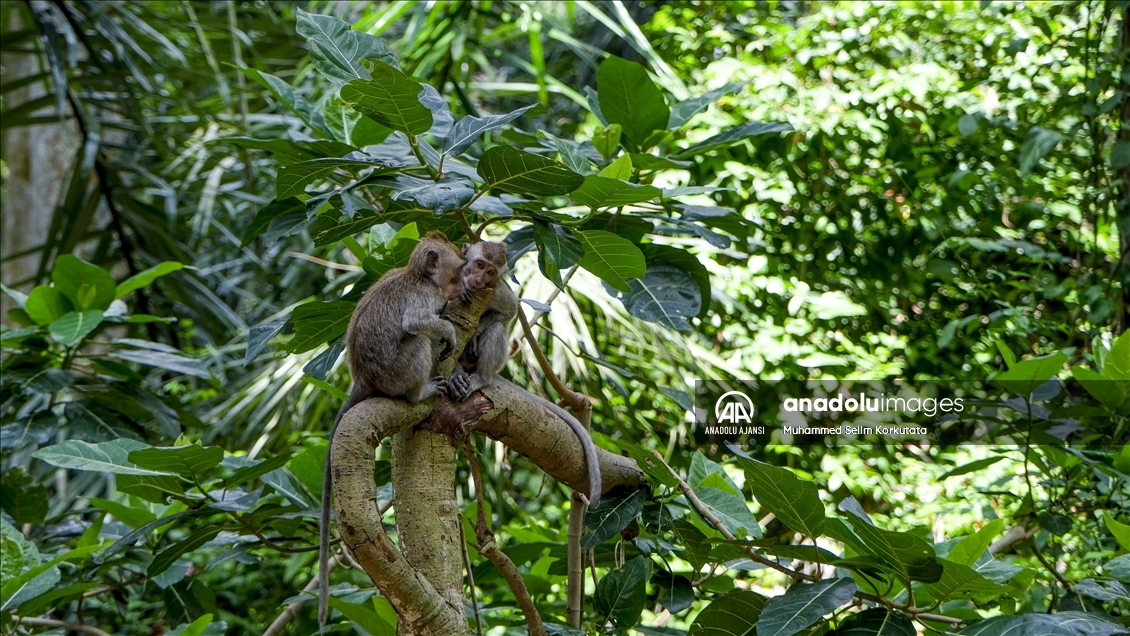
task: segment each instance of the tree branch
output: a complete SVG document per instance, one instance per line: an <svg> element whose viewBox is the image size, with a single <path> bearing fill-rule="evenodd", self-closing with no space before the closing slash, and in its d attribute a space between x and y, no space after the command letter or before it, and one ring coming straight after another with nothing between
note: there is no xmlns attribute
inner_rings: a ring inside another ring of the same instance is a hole
<svg viewBox="0 0 1130 636"><path fill-rule="evenodd" d="M80 632L94 636L112 636L108 633L91 625L71 623L59 620L40 618L11 616L11 619L17 624L32 626L38 626L64 629L70 631Z"/></svg>

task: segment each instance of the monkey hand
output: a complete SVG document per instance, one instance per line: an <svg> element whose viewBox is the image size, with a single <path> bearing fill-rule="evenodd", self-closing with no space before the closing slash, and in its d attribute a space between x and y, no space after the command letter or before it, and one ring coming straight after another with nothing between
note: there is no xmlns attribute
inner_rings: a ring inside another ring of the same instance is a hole
<svg viewBox="0 0 1130 636"><path fill-rule="evenodd" d="M470 304L472 301L473 292L472 292L464 286L459 296L462 303L466 304Z"/></svg>
<svg viewBox="0 0 1130 636"><path fill-rule="evenodd" d="M455 343L453 339L449 339L446 337L442 337L441 341L443 348L440 353L437 361L443 361L450 357L454 351Z"/></svg>
<svg viewBox="0 0 1130 636"><path fill-rule="evenodd" d="M447 393L450 400L462 402L469 395L470 383L470 375L460 367L457 367L447 384Z"/></svg>

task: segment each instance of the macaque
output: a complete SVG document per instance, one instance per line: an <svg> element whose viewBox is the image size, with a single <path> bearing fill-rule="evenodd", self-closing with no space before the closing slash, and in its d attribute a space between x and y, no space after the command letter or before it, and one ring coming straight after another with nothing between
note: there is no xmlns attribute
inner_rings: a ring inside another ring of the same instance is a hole
<svg viewBox="0 0 1130 636"><path fill-rule="evenodd" d="M479 242L464 247L466 262L463 268L461 302L470 303L472 293L493 285L494 293L479 322L475 333L468 342L447 387L448 397L455 401L463 401L472 393L497 382L508 382L497 376L508 358L510 350L508 333L518 310L518 299L503 279L507 257L505 247L499 243ZM540 403L568 424L581 442L589 477L589 501L591 506L598 505L602 489L601 477L595 446L587 430L571 414L552 402L533 396Z"/></svg>
<svg viewBox="0 0 1130 636"><path fill-rule="evenodd" d="M445 394L449 385L443 376L432 376L434 361L431 338L439 339L443 348L438 359L443 360L453 353L456 340L454 325L438 317L447 301L459 296L462 290L460 275L465 261L457 248L440 232L432 232L423 238L411 253L407 266L389 271L370 287L359 302L345 334L353 386L350 396L340 409L330 434L331 441L342 416L357 403L374 396L405 399L415 403ZM319 622L324 625L327 613L328 580L327 569L329 534L331 467L328 455L323 485L320 536L320 577Z"/></svg>

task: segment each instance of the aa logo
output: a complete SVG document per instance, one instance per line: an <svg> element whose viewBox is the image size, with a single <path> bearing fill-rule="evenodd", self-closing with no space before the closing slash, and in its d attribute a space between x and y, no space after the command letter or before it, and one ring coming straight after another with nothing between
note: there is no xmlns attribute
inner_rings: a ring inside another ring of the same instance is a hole
<svg viewBox="0 0 1130 636"><path fill-rule="evenodd" d="M735 425L742 423L752 424L752 420L755 410L751 400L745 393L738 391L729 391L718 398L715 405L715 415L717 423Z"/></svg>

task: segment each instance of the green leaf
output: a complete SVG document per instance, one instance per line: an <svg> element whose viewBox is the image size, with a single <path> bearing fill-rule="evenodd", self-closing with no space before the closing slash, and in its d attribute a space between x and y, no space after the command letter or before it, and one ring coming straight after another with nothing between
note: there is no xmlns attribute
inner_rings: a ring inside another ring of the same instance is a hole
<svg viewBox="0 0 1130 636"><path fill-rule="evenodd" d="M246 367L262 353L272 339L282 330L286 323L285 319L272 322L258 324L249 328L247 348L245 352L244 367Z"/></svg>
<svg viewBox="0 0 1130 636"><path fill-rule="evenodd" d="M768 599L765 603L761 618L757 623L756 632L757 636L791 636L818 622L826 615L838 609L851 601L857 589L854 581L850 578L821 581L817 583L795 583L782 595Z"/></svg>
<svg viewBox="0 0 1130 636"><path fill-rule="evenodd" d="M374 210L359 210L352 219L343 222L319 233L314 238L314 245L319 246L325 246L367 230L381 221L381 217Z"/></svg>
<svg viewBox="0 0 1130 636"><path fill-rule="evenodd" d="M939 479L942 480L952 477L975 472L992 465L1002 460L1007 459L1003 456L997 456L977 460L961 465L943 474Z"/></svg>
<svg viewBox="0 0 1130 636"><path fill-rule="evenodd" d="M1020 177L1026 177L1045 155L1053 149L1065 137L1058 132L1035 125L1029 132L1026 140L1020 151Z"/></svg>
<svg viewBox="0 0 1130 636"><path fill-rule="evenodd" d="M194 551L213 539L219 533L221 528L213 526L199 529L194 532L187 538L156 554L146 571L149 578L157 576L166 570L178 559L186 553Z"/></svg>
<svg viewBox="0 0 1130 636"><path fill-rule="evenodd" d="M836 630L830 632L828 636L917 636L918 633L912 621L903 613L889 610L885 608L872 608L851 615L842 621Z"/></svg>
<svg viewBox="0 0 1130 636"><path fill-rule="evenodd" d="M9 611L23 603L49 592L61 579L59 570L56 566L64 562L73 563L81 563L88 556L98 550L100 546L93 545L62 552L45 563L36 565L12 578L6 580L0 588L0 611Z"/></svg>
<svg viewBox="0 0 1130 636"><path fill-rule="evenodd" d="M285 466L291 457L291 452L286 452L264 460L259 461L251 465L237 469L226 482L226 487L230 489Z"/></svg>
<svg viewBox="0 0 1130 636"><path fill-rule="evenodd" d="M610 498L602 498L598 506L587 510L585 516L585 527L590 531L582 539L581 544L582 550L587 551L611 538L619 533L638 517L642 512L644 503L642 493L636 492L623 499Z"/></svg>
<svg viewBox="0 0 1130 636"><path fill-rule="evenodd" d="M107 271L70 254L63 254L56 259L52 272L52 280L56 289L72 302L76 310L83 311L91 309L106 309L115 298L116 283Z"/></svg>
<svg viewBox="0 0 1130 636"><path fill-rule="evenodd" d="M652 243L640 244L641 250L646 258L649 268L659 263L666 263L683 271L692 279L699 291L700 307L698 317L705 316L710 306L711 292L710 274L697 256L681 248Z"/></svg>
<svg viewBox="0 0 1130 636"><path fill-rule="evenodd" d="M207 379L211 378L211 374L204 365L202 361L174 353L144 349L130 349L120 348L113 351L112 355L122 360L163 369L177 373Z"/></svg>
<svg viewBox="0 0 1130 636"><path fill-rule="evenodd" d="M762 615L766 601L765 597L747 590L735 589L713 601L698 614L687 632L687 636L752 636L755 626Z"/></svg>
<svg viewBox="0 0 1130 636"><path fill-rule="evenodd" d="M47 285L39 285L34 288L26 298L25 310L30 318L40 325L48 325L71 310L71 303L56 289Z"/></svg>
<svg viewBox="0 0 1130 636"><path fill-rule="evenodd" d="M1102 375L1083 367L1071 367L1073 376L1087 392L1111 412L1116 412L1125 401L1127 396L1123 392L1117 382L1109 379Z"/></svg>
<svg viewBox="0 0 1130 636"><path fill-rule="evenodd" d="M620 628L628 629L638 624L646 603L645 587L648 576L648 563L644 557L638 556L624 564L623 569L610 571L599 581L594 597L594 602L598 611L615 621Z"/></svg>
<svg viewBox="0 0 1130 636"><path fill-rule="evenodd" d="M561 164L542 157L506 146L495 146L483 153L477 168L479 175L486 181L482 188L484 192L494 188L515 194L556 195L568 194L580 186L585 178Z"/></svg>
<svg viewBox="0 0 1130 636"><path fill-rule="evenodd" d="M662 262L654 263L649 262L645 276L641 278L627 281L631 291L622 298L622 302L631 315L646 321L657 323L668 328L688 332L692 330L688 320L698 315L701 308L702 299L698 285L687 272L677 266Z"/></svg>
<svg viewBox="0 0 1130 636"><path fill-rule="evenodd" d="M338 83L344 83L357 78L367 79L371 76L360 60L367 59L380 60L384 63L399 68L396 56L382 40L370 34L352 30L350 24L331 16L313 14L297 9L297 32L306 39L315 68L330 79Z"/></svg>
<svg viewBox="0 0 1130 636"><path fill-rule="evenodd" d="M80 312L69 312L49 325L49 331L56 340L69 347L74 346L100 325L103 320L103 312L98 310Z"/></svg>
<svg viewBox="0 0 1130 636"><path fill-rule="evenodd" d="M1027 396L1031 394L1041 385L1056 375L1067 361L1067 356L1060 351L1049 355L1019 361L1008 370L996 376L995 381L1008 390L1023 396Z"/></svg>
<svg viewBox="0 0 1130 636"><path fill-rule="evenodd" d="M788 527L814 539L822 534L824 522L824 507L819 498L818 489L812 482L800 480L789 470L753 460L747 460L743 458L740 462L744 469L748 484L759 504L772 513Z"/></svg>
<svg viewBox="0 0 1130 636"><path fill-rule="evenodd" d="M437 182L428 182L419 187L406 189L393 194L393 200L411 199L423 208L431 210L433 214L440 215L455 211L471 201L475 194L474 183L463 177L452 177L448 176Z"/></svg>
<svg viewBox="0 0 1130 636"><path fill-rule="evenodd" d="M375 62L372 69L372 79L355 79L341 88L340 95L344 101L351 104L360 112L387 127L415 136L429 131L433 124L433 114L418 98L424 86L384 62Z"/></svg>
<svg viewBox="0 0 1130 636"><path fill-rule="evenodd" d="M1114 634L1124 634L1130 632L1119 624L1112 622L1100 615L1075 611L1069 611L1052 614L1035 613L1012 616L999 616L975 622L953 633L963 636L1012 636L1016 635L1049 636L1108 636Z"/></svg>
<svg viewBox="0 0 1130 636"><path fill-rule="evenodd" d="M933 548L923 539L910 533L885 530L872 525L866 520L854 514L848 514L847 520L854 534L858 538L862 548L861 552L878 558L897 570L904 579L928 582L938 581L942 575L942 566L938 564Z"/></svg>
<svg viewBox="0 0 1130 636"><path fill-rule="evenodd" d="M597 72L597 84L600 111L609 123L621 125L623 136L634 150L643 150L642 145L654 131L663 130L667 127L670 113L662 93L653 82L642 65L609 55L600 65Z"/></svg>
<svg viewBox="0 0 1130 636"><path fill-rule="evenodd" d="M89 500L93 506L108 513L131 528L136 529L156 520L156 515L146 507L140 506L132 506L114 501L93 497Z"/></svg>
<svg viewBox="0 0 1130 636"><path fill-rule="evenodd" d="M536 220L533 224L535 241L539 250L539 264L544 274L560 288L562 284L559 271L568 268L578 263L584 254L584 245L566 228L554 223L548 223Z"/></svg>
<svg viewBox="0 0 1130 636"><path fill-rule="evenodd" d="M299 213L301 219L305 220L305 203L297 198L292 197L281 200L276 200L259 210L241 238L241 247L245 247L257 236L267 229L271 222L279 218Z"/></svg>
<svg viewBox="0 0 1130 636"><path fill-rule="evenodd" d="M589 175L584 177L583 183L571 193L571 198L594 209L630 205L659 198L663 194L662 190L651 185L634 184L619 180L597 175Z"/></svg>
<svg viewBox="0 0 1130 636"><path fill-rule="evenodd" d="M152 447L127 438L93 444L74 440L68 440L56 445L37 450L33 456L47 463L61 468L127 475L167 476L171 473L140 468L128 460L128 453Z"/></svg>
<svg viewBox="0 0 1130 636"><path fill-rule="evenodd" d="M686 99L677 103L671 107L666 128L672 130L680 128L684 125L694 116L725 95L740 91L749 81L728 83L720 88L710 91L699 96Z"/></svg>
<svg viewBox="0 0 1130 636"><path fill-rule="evenodd" d="M539 105L535 104L515 110L505 115L489 115L482 117L466 116L456 122L444 140L441 152L445 155L454 156L462 154L485 132L504 127Z"/></svg>
<svg viewBox="0 0 1130 636"><path fill-rule="evenodd" d="M345 301L319 302L315 301L300 305L293 310L290 319L295 328L295 336L286 346L291 353L300 353L311 350L345 334L356 304Z"/></svg>
<svg viewBox="0 0 1130 636"><path fill-rule="evenodd" d="M602 177L627 181L632 177L632 160L630 155L625 154L618 158L612 162L597 174Z"/></svg>
<svg viewBox="0 0 1130 636"><path fill-rule="evenodd" d="M306 98L287 82L280 78L254 68L238 68L243 73L265 88L279 101L296 115L311 128L326 131L326 123L321 113L316 110Z"/></svg>
<svg viewBox="0 0 1130 636"><path fill-rule="evenodd" d="M615 152L619 145L622 134L622 127L618 124L612 124L606 127L597 129L594 133L592 140L593 145L607 162Z"/></svg>
<svg viewBox="0 0 1130 636"><path fill-rule="evenodd" d="M613 287L625 293L630 292L629 279L640 278L646 274L647 268L643 254L637 246L629 240L612 233L599 230L578 231L574 234L582 245L584 252L579 262L580 266L599 277Z"/></svg>
<svg viewBox="0 0 1130 636"><path fill-rule="evenodd" d="M708 511L714 515L733 534L740 539L747 535L756 539L762 538L762 531L757 519L748 508L746 500L741 496L718 487L701 486L696 489L696 493Z"/></svg>
<svg viewBox="0 0 1130 636"><path fill-rule="evenodd" d="M1004 526L1003 519L994 519L977 532L964 538L953 547L945 558L949 561L969 566L975 566L990 545L994 537L1000 533Z"/></svg>
<svg viewBox="0 0 1130 636"><path fill-rule="evenodd" d="M1104 510L1103 515L1104 521L1106 526L1121 547L1126 550L1130 550L1130 526L1117 521L1112 514L1108 510Z"/></svg>
<svg viewBox="0 0 1130 636"><path fill-rule="evenodd" d="M383 636L395 633L395 627L387 622L378 615L370 603L351 603L339 598L331 596L327 599L331 607L338 611L364 633L370 636Z"/></svg>
<svg viewBox="0 0 1130 636"><path fill-rule="evenodd" d="M1105 359L1103 367L1103 375L1112 380L1119 380L1130 381L1130 330L1122 333L1113 344Z"/></svg>
<svg viewBox="0 0 1130 636"><path fill-rule="evenodd" d="M15 467L4 474L3 480L0 484L0 509L9 514L17 524L39 524L43 523L48 512L48 495L46 487L41 484L34 483L31 477L21 468Z"/></svg>
<svg viewBox="0 0 1130 636"><path fill-rule="evenodd" d="M969 599L981 604L995 599L1007 593L1008 587L996 583L986 578L967 565L942 559L938 559L943 566L943 572L940 580L930 583L923 583L922 588L936 601L944 601L952 599Z"/></svg>
<svg viewBox="0 0 1130 636"><path fill-rule="evenodd" d="M657 594L659 604L671 614L677 614L692 606L695 599L695 592L690 580L686 577L681 575L673 575L663 572L657 572L652 576L651 583Z"/></svg>
<svg viewBox="0 0 1130 636"><path fill-rule="evenodd" d="M389 169L384 163L376 160L367 160L332 158L321 158L287 165L279 168L276 179L276 199L284 199L305 193L306 186L325 178L332 174L339 169L357 170L376 167L378 173Z"/></svg>
<svg viewBox="0 0 1130 636"><path fill-rule="evenodd" d="M211 469L219 465L225 455L223 449L218 446L205 447L194 444L180 447L156 447L133 451L128 454L128 460L140 467L162 472L169 472L198 479Z"/></svg>
<svg viewBox="0 0 1130 636"><path fill-rule="evenodd" d="M791 125L784 123L762 122L751 122L726 130L703 141L678 152L673 155L676 159L694 156L716 149L730 146L743 140L766 135L793 131L794 129Z"/></svg>
<svg viewBox="0 0 1130 636"><path fill-rule="evenodd" d="M171 631L167 632L166 636L203 636L208 626L212 624L213 615L209 613L201 616L188 625L180 625Z"/></svg>
<svg viewBox="0 0 1130 636"><path fill-rule="evenodd" d="M1130 141L1126 140L1119 140L1112 145L1110 155L1110 164L1112 169L1119 170L1130 166Z"/></svg>
<svg viewBox="0 0 1130 636"><path fill-rule="evenodd" d="M115 298L122 298L134 290L146 287L158 278L183 269L185 267L183 263L172 261L166 261L149 268L127 279L116 286Z"/></svg>
<svg viewBox="0 0 1130 636"><path fill-rule="evenodd" d="M93 560L96 564L102 564L111 556L125 549L133 546L142 538L147 536L155 529L179 520L188 515L188 511L181 511L156 520L141 527L131 532L97 554Z"/></svg>
<svg viewBox="0 0 1130 636"><path fill-rule="evenodd" d="M380 144L388 138L392 130L363 115L336 95L332 95L324 101L322 107L322 114L327 128L334 138L351 148L361 148L367 146ZM341 156L350 152L346 150L342 152L324 153L324 156ZM301 159L312 159L317 157L305 157Z"/></svg>
<svg viewBox="0 0 1130 636"><path fill-rule="evenodd" d="M167 475L159 476L137 475L121 475L116 478L117 490L122 493L136 496L146 501L157 504L167 504L170 496L180 497L184 495L184 486L175 476Z"/></svg>

